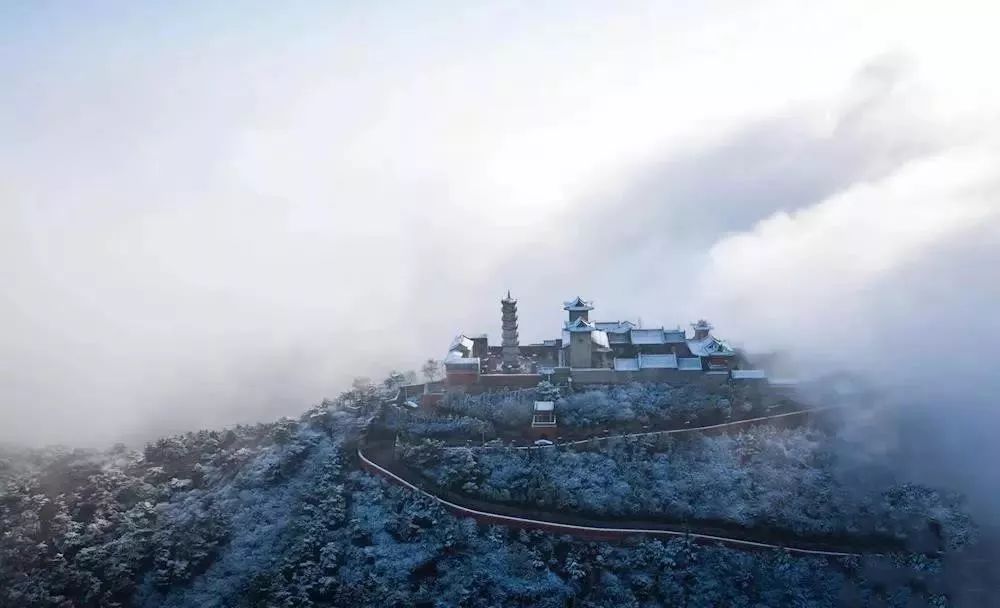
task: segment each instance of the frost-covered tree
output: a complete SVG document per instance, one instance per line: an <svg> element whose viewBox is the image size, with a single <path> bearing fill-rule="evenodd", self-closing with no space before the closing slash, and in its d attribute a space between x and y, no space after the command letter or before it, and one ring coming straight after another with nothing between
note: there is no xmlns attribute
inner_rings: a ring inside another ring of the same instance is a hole
<svg viewBox="0 0 1000 608"><path fill-rule="evenodd" d="M432 382L441 379L444 375L444 364L439 360L431 358L425 361L421 368L422 375L427 382Z"/></svg>

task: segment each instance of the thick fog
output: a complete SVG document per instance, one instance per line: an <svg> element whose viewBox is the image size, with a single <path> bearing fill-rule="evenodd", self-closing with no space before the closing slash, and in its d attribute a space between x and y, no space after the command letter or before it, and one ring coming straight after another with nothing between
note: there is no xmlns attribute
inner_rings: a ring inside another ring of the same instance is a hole
<svg viewBox="0 0 1000 608"><path fill-rule="evenodd" d="M563 300L578 294L596 300L598 316L677 326L707 316L720 334L754 352L781 350L792 354L805 372L862 371L885 387L889 406L869 413L853 431L908 455L921 476L961 482L982 512L1000 485L994 469L1000 333L1000 89L986 62L998 53L984 6L889 7L842 3L821 12L782 2L720 3L692 9L579 3L472 8L423 5L216 9L195 6L7 7L0 25L0 271L0 442L93 445L292 414L345 388L355 376L418 368L460 331L499 333L499 299L509 288L520 300L522 340L557 337Z"/></svg>

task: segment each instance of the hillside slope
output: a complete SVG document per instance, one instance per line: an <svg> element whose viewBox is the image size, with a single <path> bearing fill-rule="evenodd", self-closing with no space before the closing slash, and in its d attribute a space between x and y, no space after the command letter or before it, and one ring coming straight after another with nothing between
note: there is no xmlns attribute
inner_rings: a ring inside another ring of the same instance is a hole
<svg viewBox="0 0 1000 608"><path fill-rule="evenodd" d="M686 605L691 606L770 606L909 605L947 605L939 560L913 554L856 559L797 558L781 552L748 552L694 545L684 540L618 545L577 541L539 533L477 527L471 521L455 519L430 500L358 471L352 448L375 405L374 396L353 391L307 412L301 418L219 432L205 431L158 440L139 454L119 447L105 452L47 450L0 455L0 607L82 606L568 606Z"/></svg>

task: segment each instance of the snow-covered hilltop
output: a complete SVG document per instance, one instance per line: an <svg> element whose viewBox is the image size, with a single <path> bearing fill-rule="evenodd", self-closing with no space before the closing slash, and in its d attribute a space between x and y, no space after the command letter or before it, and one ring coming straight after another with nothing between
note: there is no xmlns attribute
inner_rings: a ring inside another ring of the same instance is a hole
<svg viewBox="0 0 1000 608"><path fill-rule="evenodd" d="M901 546L898 552L854 558L798 557L776 550L745 551L695 543L685 538L618 543L591 542L553 534L489 526L454 517L427 496L391 485L358 469L356 448L393 424L400 435L404 459L444 486L489 500L522 502L611 516L655 514L729 519L748 525L783 525L793 533L800 529L905 535L917 519L935 515L951 541L945 551L959 550L969 525L948 497L917 486L895 485L883 469L837 462L838 453L820 430L763 428L751 434L547 453L459 449L446 452L424 437L418 413L391 403L396 387L391 380L381 387L363 383L293 420L168 437L149 444L144 451L45 450L0 454L0 607L215 606L621 606L636 605L739 606L865 605L877 598L888 606L947 605L943 558ZM693 395L648 387L623 393L601 388L559 396L584 421L603 414L602 404L628 402L632 415L678 406ZM495 425L509 415L518 420L537 395L521 392L468 396L452 404L471 422L488 409Z"/></svg>

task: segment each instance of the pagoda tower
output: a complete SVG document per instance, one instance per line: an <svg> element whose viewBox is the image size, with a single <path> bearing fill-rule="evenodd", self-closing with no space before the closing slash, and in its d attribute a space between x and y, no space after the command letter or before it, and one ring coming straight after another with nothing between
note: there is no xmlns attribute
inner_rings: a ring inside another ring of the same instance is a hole
<svg viewBox="0 0 1000 608"><path fill-rule="evenodd" d="M711 332L715 328L709 322L703 319L701 319L695 323L690 324L694 330L694 340L702 340L709 337Z"/></svg>
<svg viewBox="0 0 1000 608"><path fill-rule="evenodd" d="M518 331L517 302L508 291L507 297L501 300L502 308L502 368L505 373L516 373L521 371L520 355Z"/></svg>

